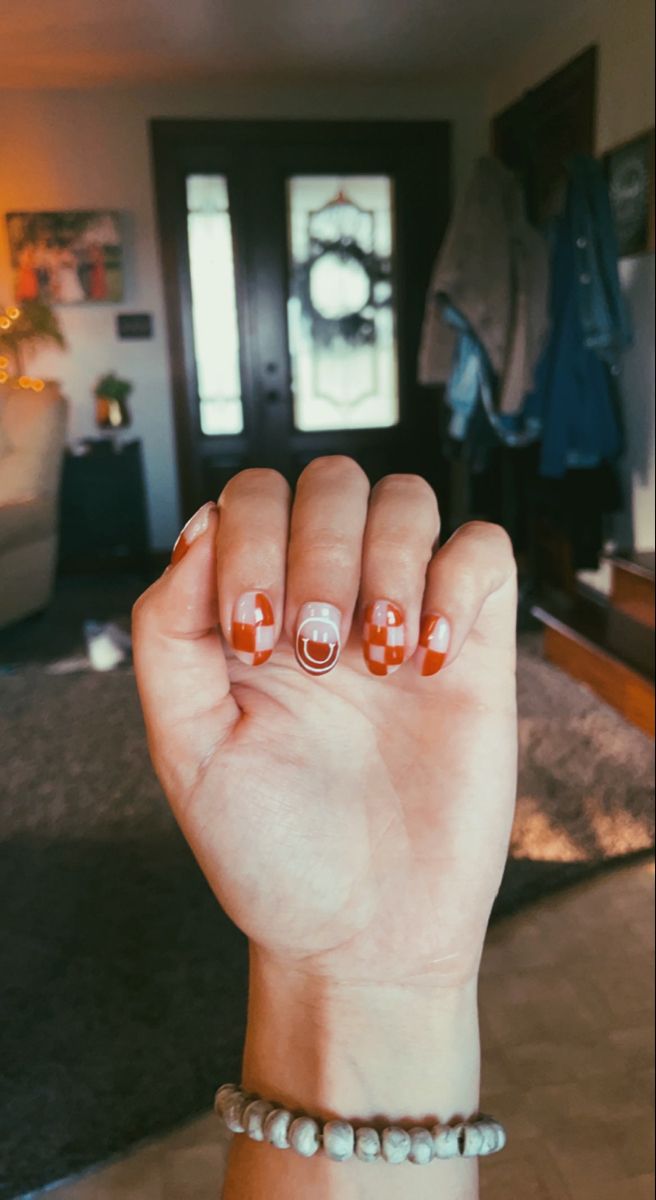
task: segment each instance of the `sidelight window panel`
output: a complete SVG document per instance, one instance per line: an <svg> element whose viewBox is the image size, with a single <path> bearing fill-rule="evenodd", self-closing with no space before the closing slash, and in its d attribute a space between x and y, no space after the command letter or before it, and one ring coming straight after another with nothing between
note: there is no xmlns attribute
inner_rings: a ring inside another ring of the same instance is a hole
<svg viewBox="0 0 656 1200"><path fill-rule="evenodd" d="M220 175L192 175L187 178L187 230L192 302L192 322L202 433L206 435L239 434L243 429L243 413L239 358L239 339L232 235L227 179Z"/></svg>

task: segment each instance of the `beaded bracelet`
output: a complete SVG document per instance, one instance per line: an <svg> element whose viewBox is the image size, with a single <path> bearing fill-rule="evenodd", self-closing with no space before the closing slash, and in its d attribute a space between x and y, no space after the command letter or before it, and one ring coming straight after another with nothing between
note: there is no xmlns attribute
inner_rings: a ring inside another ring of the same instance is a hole
<svg viewBox="0 0 656 1200"><path fill-rule="evenodd" d="M399 1164L406 1161L419 1165L425 1165L436 1159L468 1158L491 1155L503 1149L506 1143L506 1133L502 1125L490 1117L482 1115L456 1124L438 1124L427 1127L418 1126L407 1131L397 1126L388 1126L380 1132L369 1126L354 1127L351 1123L341 1120L319 1121L305 1115L298 1115L231 1084L225 1084L216 1091L214 1108L229 1130L237 1134L244 1133L255 1142L266 1142L279 1149L291 1148L302 1157L309 1158L321 1151L334 1162L345 1162L354 1155L361 1161L369 1163L382 1160L390 1164Z"/></svg>

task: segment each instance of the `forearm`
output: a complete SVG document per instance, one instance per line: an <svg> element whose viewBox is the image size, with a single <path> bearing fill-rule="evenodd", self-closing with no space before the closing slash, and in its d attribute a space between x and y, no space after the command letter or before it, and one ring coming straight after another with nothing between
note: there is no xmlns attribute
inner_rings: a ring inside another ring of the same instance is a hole
<svg viewBox="0 0 656 1200"><path fill-rule="evenodd" d="M290 1109L323 1119L340 1117L356 1124L391 1122L407 1128L471 1115L477 1111L479 1095L479 1046L475 983L462 990L386 987L336 987L272 966L252 951L248 1027L244 1058L243 1086ZM289 1150L281 1151L237 1134L231 1149L224 1200L345 1200L432 1200L438 1187L442 1200L477 1200L477 1165L474 1159L435 1161L428 1166L365 1164L354 1158L345 1163L333 1163L322 1154L306 1160Z"/></svg>

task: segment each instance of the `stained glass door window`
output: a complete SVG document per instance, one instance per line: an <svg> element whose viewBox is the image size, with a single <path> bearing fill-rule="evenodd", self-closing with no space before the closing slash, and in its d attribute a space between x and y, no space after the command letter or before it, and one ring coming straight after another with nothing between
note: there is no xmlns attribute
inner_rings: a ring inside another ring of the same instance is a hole
<svg viewBox="0 0 656 1200"><path fill-rule="evenodd" d="M399 421L399 395L394 293L394 202L392 180L385 176L297 176L287 180L287 211L290 260L288 310L289 347L291 360L294 428L303 431L392 427Z"/></svg>

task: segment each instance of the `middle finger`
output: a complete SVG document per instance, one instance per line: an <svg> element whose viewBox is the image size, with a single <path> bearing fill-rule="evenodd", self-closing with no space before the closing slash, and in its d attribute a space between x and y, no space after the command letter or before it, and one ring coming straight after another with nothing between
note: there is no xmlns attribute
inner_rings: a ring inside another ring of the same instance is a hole
<svg viewBox="0 0 656 1200"><path fill-rule="evenodd" d="M292 513L288 561L286 616L286 630L295 648L297 659L301 666L312 675L324 675L335 666L342 646L347 640L359 589L363 538L367 514L369 480L354 460L341 456L314 459L305 469L298 482Z"/></svg>

